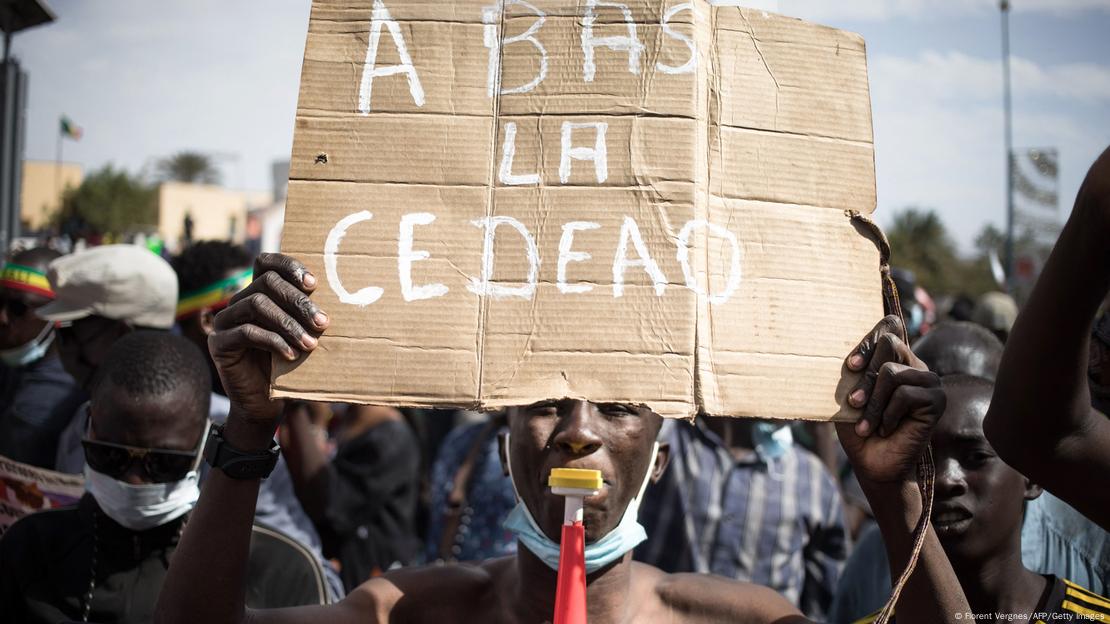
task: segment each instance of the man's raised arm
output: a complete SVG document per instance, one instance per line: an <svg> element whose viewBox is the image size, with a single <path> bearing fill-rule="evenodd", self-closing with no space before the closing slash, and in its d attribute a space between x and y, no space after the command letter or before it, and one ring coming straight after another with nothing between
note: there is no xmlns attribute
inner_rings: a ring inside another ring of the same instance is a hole
<svg viewBox="0 0 1110 624"><path fill-rule="evenodd" d="M1110 148L1092 166L1078 194L1074 208L1028 300L1015 323L1004 352L989 412L984 422L985 434L1005 462L1065 501L1104 528L1110 530L1110 487L1105 487L1110 473L1110 418L1091 409L1087 374L1089 340L1093 320L1110 286Z"/></svg>
<svg viewBox="0 0 1110 624"><path fill-rule="evenodd" d="M911 557L914 530L922 512L922 503L915 478L916 464L930 440L934 426L944 412L946 401L937 376L926 367L899 337L902 322L895 315L884 318L849 356L846 364L851 371L865 371L862 379L849 395L850 404L862 408L862 416L857 423L837 423L837 433L871 506L885 542L894 584ZM970 610L958 580L930 524L916 567L901 595L896 611L898 624L951 622Z"/></svg>
<svg viewBox="0 0 1110 624"><path fill-rule="evenodd" d="M255 263L254 281L215 318L216 330L209 339L209 346L232 407L223 436L227 444L240 452L253 453L268 450L282 412L282 402L268 400L271 354L291 360L316 347L317 336L328 326L328 318L308 297L317 281L297 260L277 254L263 254ZM203 487L200 499L191 515L168 572L157 605L156 622L165 623L318 622L333 624L374 621L375 603L366 587L354 592L341 604L248 613L244 603L250 539L260 479L234 479L218 468L212 470Z"/></svg>

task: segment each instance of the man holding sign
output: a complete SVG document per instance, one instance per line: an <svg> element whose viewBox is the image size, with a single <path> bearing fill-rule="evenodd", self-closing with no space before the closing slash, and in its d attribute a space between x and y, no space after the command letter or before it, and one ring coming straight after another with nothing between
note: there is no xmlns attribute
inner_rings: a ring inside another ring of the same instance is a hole
<svg viewBox="0 0 1110 624"><path fill-rule="evenodd" d="M328 315L309 298L318 281L301 263L287 256L265 255L257 261L255 281L218 318L210 346L233 407L226 427L206 452L221 467L211 473L180 544L160 598L157 622L405 622L546 621L553 613L556 576L544 553L520 547L517 555L483 563L399 570L368 581L335 606L251 612L243 608L251 519L266 456L282 411L281 402L268 399L271 356L289 361L315 349L329 324ZM560 466L601 470L605 484L600 495L586 499L585 517L588 570L593 543L619 544L596 556L600 567L589 574L588 604L590 622L778 622L806 620L784 598L764 588L711 576L688 574L669 575L631 560L631 550L638 542L622 520L646 477L657 477L666 461L666 451L651 456L661 417L643 407L564 400L510 408L507 459L521 500L520 513L530 515L543 533L521 538L521 544L555 543L562 524L563 499L545 488L547 473ZM922 510L913 474L915 465L946 403L938 381L896 336L899 321L888 316L866 336L845 362L851 370L868 371L851 394L864 413L857 424L839 423L838 432L883 532L892 571L904 569L910 557L912 531ZM921 556L901 599L898 622L941 622L968 610L961 590L934 532L929 528Z"/></svg>
<svg viewBox="0 0 1110 624"><path fill-rule="evenodd" d="M934 533L926 529L920 559L911 555L914 530L922 511L913 470L945 405L938 381L898 338L899 321L881 318L880 252L862 218L875 208L874 164L865 50L859 36L755 11L665 0L456 0L315 0L312 10L299 99L282 248L291 256L264 256L256 263L254 283L218 316L209 346L233 407L226 427L209 442L213 471L175 559L158 611L162 622L542 622L552 618L564 500L545 487L552 468L599 470L605 486L584 501L585 557L590 622L783 622L803 619L784 598L765 588L700 575L670 575L631 561L631 549L645 537L636 519L640 492L664 467L667 451L654 451L662 418L700 414L840 420L840 436L882 527L894 571L918 563L904 590L899 622L941 622L967 607ZM507 522L522 546L516 555L476 565L401 570L370 580L333 608L248 612L242 604L246 537L257 487L277 453L271 438L285 397L404 406L506 409L510 434L502 456L520 500Z"/></svg>

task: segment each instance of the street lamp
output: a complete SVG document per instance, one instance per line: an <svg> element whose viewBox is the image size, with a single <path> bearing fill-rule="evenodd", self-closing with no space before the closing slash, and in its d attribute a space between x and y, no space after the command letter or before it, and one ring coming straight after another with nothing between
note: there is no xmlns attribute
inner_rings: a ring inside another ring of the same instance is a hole
<svg viewBox="0 0 1110 624"><path fill-rule="evenodd" d="M6 253L11 242L19 233L20 223L20 195L21 187L25 113L27 94L27 73L22 70L17 60L11 57L11 45L13 34L53 21L54 15L42 0L0 0L0 28L3 38L3 56L0 65L0 253Z"/></svg>
<svg viewBox="0 0 1110 624"><path fill-rule="evenodd" d="M1006 286L1008 291L1012 293L1014 285L1014 190L1013 182L1014 166L1012 138L1012 110L1010 69L1009 0L1000 0L1002 39L1003 84L1004 121L1006 170L1006 228L1005 251Z"/></svg>

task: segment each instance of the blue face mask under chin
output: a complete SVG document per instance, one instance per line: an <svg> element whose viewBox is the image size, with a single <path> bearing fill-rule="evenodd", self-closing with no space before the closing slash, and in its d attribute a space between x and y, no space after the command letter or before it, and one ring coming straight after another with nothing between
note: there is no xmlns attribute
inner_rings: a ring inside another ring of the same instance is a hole
<svg viewBox="0 0 1110 624"><path fill-rule="evenodd" d="M793 444L793 435L788 425L780 422L756 422L752 430L752 440L757 454L765 463L780 459L789 451Z"/></svg>
<svg viewBox="0 0 1110 624"><path fill-rule="evenodd" d="M612 531L596 542L585 544L585 562L587 574L592 573L615 561L647 539L646 531L637 519L639 505L654 469L659 447L657 441L653 447L649 466L636 496L630 502L619 524ZM524 546L553 570L558 570L560 547L558 543L550 539L538 526L516 488L510 461L509 466L510 477L518 503L503 523L504 528L513 532ZM504 447L510 448L508 435Z"/></svg>

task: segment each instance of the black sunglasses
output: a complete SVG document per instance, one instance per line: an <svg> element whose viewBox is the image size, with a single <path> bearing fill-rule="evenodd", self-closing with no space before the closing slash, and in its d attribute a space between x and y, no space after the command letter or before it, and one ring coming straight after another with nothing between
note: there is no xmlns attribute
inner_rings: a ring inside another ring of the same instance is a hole
<svg viewBox="0 0 1110 624"><path fill-rule="evenodd" d="M86 434L82 440L87 463L94 470L120 481L137 461L146 477L152 483L162 483L179 480L198 467L202 456L201 452L206 441L210 423L206 420L205 429L195 450L191 451L138 447L90 439L87 434L91 429L91 418L87 417Z"/></svg>

